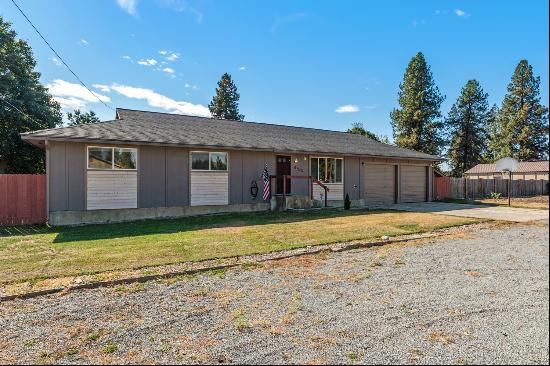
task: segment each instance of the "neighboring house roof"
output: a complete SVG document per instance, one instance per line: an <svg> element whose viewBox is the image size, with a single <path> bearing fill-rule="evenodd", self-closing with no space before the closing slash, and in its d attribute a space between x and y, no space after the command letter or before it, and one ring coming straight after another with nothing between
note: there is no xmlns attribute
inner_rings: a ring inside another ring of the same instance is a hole
<svg viewBox="0 0 550 366"><path fill-rule="evenodd" d="M22 138L29 141L60 140L99 142L153 144L199 147L222 148L284 152L330 153L352 155L380 156L413 159L422 159L436 161L445 160L440 157L381 143L360 135L326 130L261 123L228 120L164 113L117 109L117 120L36 131L22 134Z"/></svg>
<svg viewBox="0 0 550 366"><path fill-rule="evenodd" d="M518 169L513 172L520 173L543 172L549 172L549 160L544 161L540 161L529 161L519 162ZM502 172L496 169L496 164L478 164L464 173L466 174L484 174L498 173Z"/></svg>

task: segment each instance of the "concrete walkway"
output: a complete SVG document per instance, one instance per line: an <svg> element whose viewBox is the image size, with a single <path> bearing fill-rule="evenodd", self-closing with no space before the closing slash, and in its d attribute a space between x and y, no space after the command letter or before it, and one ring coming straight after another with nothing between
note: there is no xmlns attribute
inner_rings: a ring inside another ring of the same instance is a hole
<svg viewBox="0 0 550 366"><path fill-rule="evenodd" d="M475 205L437 202L424 202L422 203L402 203L384 207L384 208L405 211L424 212L455 216L479 218L517 222L543 221L548 222L549 218L549 210L519 208L500 206Z"/></svg>

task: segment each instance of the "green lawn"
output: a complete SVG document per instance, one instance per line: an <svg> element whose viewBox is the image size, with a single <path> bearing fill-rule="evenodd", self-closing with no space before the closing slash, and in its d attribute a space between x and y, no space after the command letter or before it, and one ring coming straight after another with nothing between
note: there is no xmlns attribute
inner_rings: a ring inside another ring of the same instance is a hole
<svg viewBox="0 0 550 366"><path fill-rule="evenodd" d="M129 223L56 228L38 227L0 229L0 261L0 283L14 283L32 280L86 274L189 261L193 261L283 250L298 247L356 240L378 238L382 236L424 232L440 228L475 222L480 220L422 213L404 212L323 210L306 212L271 212L230 214L163 220L154 220Z"/></svg>

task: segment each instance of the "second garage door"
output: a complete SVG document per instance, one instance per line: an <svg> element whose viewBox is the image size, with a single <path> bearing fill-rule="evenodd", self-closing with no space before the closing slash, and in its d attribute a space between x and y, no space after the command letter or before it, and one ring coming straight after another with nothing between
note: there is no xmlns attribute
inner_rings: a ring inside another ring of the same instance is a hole
<svg viewBox="0 0 550 366"><path fill-rule="evenodd" d="M387 164L366 164L364 180L365 184L365 201L367 205L387 204L391 204L395 203L395 165Z"/></svg>
<svg viewBox="0 0 550 366"><path fill-rule="evenodd" d="M426 201L427 191L427 166L413 166L401 165L401 202L422 202Z"/></svg>

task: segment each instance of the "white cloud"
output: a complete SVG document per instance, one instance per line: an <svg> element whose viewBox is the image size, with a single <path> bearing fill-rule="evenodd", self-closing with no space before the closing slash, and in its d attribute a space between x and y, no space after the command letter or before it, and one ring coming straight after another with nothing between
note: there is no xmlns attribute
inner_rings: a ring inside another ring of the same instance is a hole
<svg viewBox="0 0 550 366"><path fill-rule="evenodd" d="M193 90L198 90L199 89L198 86L194 85L192 87Z"/></svg>
<svg viewBox="0 0 550 366"><path fill-rule="evenodd" d="M194 104L184 101L178 101L157 93L150 89L127 86L124 85L112 84L111 89L128 98L146 100L149 106L163 109L172 113L185 114L209 117L210 113L208 108L200 104Z"/></svg>
<svg viewBox="0 0 550 366"><path fill-rule="evenodd" d="M167 67L162 70L162 71L169 74L173 74L174 73L174 69Z"/></svg>
<svg viewBox="0 0 550 366"><path fill-rule="evenodd" d="M188 85L187 83L183 86L186 88L187 88L191 87L189 83Z"/></svg>
<svg viewBox="0 0 550 366"><path fill-rule="evenodd" d="M62 66L62 62L58 59L56 57L52 57L51 60L56 66Z"/></svg>
<svg viewBox="0 0 550 366"><path fill-rule="evenodd" d="M464 17L468 15L466 12L460 9L455 9L454 12L457 16L462 17Z"/></svg>
<svg viewBox="0 0 550 366"><path fill-rule="evenodd" d="M176 53L171 53L170 55L165 58L170 61L174 61L180 58L180 55Z"/></svg>
<svg viewBox="0 0 550 366"><path fill-rule="evenodd" d="M357 112L361 109L356 105L347 104L339 107L334 111L337 113L352 113Z"/></svg>
<svg viewBox="0 0 550 366"><path fill-rule="evenodd" d="M81 109L79 110L86 109L86 107L87 103L84 101L80 99L72 97L68 98L58 97L54 97L54 98L60 105L62 109L67 110Z"/></svg>
<svg viewBox="0 0 550 366"><path fill-rule="evenodd" d="M130 60L129 61L133 62L133 61L131 57L127 55L124 55L120 57L126 60Z"/></svg>
<svg viewBox="0 0 550 366"><path fill-rule="evenodd" d="M118 5L124 10L131 15L136 15L137 13L137 0L117 0Z"/></svg>
<svg viewBox="0 0 550 366"><path fill-rule="evenodd" d="M74 109L78 108L81 109L85 108L88 103L99 103L99 100L107 103L111 101L110 97L97 93L93 92L94 95L83 86L79 84L69 82L59 79L57 79L46 85L50 93L61 105L65 109ZM97 96L97 98L93 96Z"/></svg>
<svg viewBox="0 0 550 366"><path fill-rule="evenodd" d="M93 84L92 86L97 89L101 90L103 92L109 93L110 91L110 87L108 85L102 84Z"/></svg>
<svg viewBox="0 0 550 366"><path fill-rule="evenodd" d="M83 39L81 39L80 42L85 45L88 45L89 43L87 40Z"/></svg>
<svg viewBox="0 0 550 366"><path fill-rule="evenodd" d="M246 67L245 66L241 66L240 68L239 66L239 70L242 71L246 70Z"/></svg>
<svg viewBox="0 0 550 366"><path fill-rule="evenodd" d="M157 60L153 59L149 59L143 60L143 59L138 61L138 64L146 66L153 66L157 64Z"/></svg>
<svg viewBox="0 0 550 366"><path fill-rule="evenodd" d="M168 54L168 51L162 50L158 52L160 54L164 56Z"/></svg>

